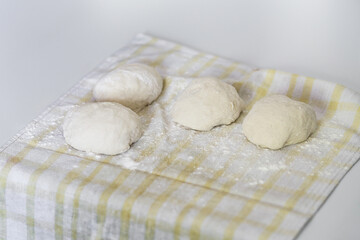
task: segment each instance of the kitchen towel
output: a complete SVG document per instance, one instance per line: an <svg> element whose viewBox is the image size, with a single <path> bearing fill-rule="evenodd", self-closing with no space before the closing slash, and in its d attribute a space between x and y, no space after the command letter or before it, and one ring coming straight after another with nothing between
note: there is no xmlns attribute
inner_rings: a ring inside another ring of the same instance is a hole
<svg viewBox="0 0 360 240"><path fill-rule="evenodd" d="M139 33L130 44L109 57L0 149L0 239L293 239L319 208L349 169L356 163L360 156L360 94L340 85L325 81L270 69L260 69L199 51L168 41ZM65 114L76 105L94 101L92 97L92 88L103 75L122 64L133 62L145 63L156 68L164 78L164 90L157 100L139 112L145 133L127 152L114 156L109 156L82 152L72 148L65 143L62 133L62 124ZM283 94L312 106L316 112L319 126L315 133L306 141L276 151L260 148L248 142L242 132L242 121L255 102L268 94ZM229 125L216 127L207 133L184 129L171 121L169 112L177 96L194 77L217 77L234 86L247 105L246 109L235 122Z"/></svg>

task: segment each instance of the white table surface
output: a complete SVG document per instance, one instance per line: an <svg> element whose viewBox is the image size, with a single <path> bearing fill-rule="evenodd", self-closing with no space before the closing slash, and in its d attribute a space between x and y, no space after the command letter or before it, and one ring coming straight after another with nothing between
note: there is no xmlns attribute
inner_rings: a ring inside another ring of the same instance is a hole
<svg viewBox="0 0 360 240"><path fill-rule="evenodd" d="M56 1L34 0L30 1L20 0L7 1L0 0L0 143L1 145L45 109L50 104L107 56L127 43L137 32L145 32L197 48L197 49L265 68L273 68L319 78L339 83L360 92L360 0L279 1L258 0L254 1L222 1L188 0L176 1L154 0L122 1L70 0ZM298 240L317 239L360 239L360 164L358 163L351 170L299 236Z"/></svg>

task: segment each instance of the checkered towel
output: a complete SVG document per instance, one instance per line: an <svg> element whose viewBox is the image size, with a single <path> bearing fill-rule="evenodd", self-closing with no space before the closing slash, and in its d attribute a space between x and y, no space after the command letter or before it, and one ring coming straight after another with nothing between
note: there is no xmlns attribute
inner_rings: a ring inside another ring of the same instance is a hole
<svg viewBox="0 0 360 240"><path fill-rule="evenodd" d="M346 173L360 157L360 95L340 85L312 78L274 70L259 69L198 51L167 41L139 33L129 45L106 59L100 66L85 77L81 81L0 149L0 239L293 239L313 215ZM66 144L62 135L62 123L65 115L74 105L92 101L92 88L101 77L112 69L127 62L140 62L154 66L164 78L165 83L163 91L158 99L139 113L144 127L144 135L126 152L116 156L99 155L75 150ZM262 97L272 93L282 94L311 105L316 112L319 128L307 141L275 151L259 148L247 141L242 132L242 121L253 104ZM177 96L193 77L214 76L233 85L247 104L247 108L233 124L217 127L207 133L183 129L171 121L169 111Z"/></svg>

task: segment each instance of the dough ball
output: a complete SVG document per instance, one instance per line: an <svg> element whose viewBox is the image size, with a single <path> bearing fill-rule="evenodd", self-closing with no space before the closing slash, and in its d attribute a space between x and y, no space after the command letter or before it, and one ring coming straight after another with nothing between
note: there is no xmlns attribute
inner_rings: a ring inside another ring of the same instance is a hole
<svg viewBox="0 0 360 240"><path fill-rule="evenodd" d="M142 134L140 126L140 120L137 114L132 111L132 110L117 103L101 102L103 103L91 103L79 106L67 114L63 126L63 131L66 142L73 147L79 150L110 155L115 155L123 152L129 149L131 144L139 139Z"/></svg>
<svg viewBox="0 0 360 240"><path fill-rule="evenodd" d="M301 142L305 140L316 130L317 124L316 115L313 109L308 104L293 100L283 95L272 95L263 98L255 103L253 107L243 121L243 131L248 140L253 143L262 147L273 149L279 149L284 146Z"/></svg>
<svg viewBox="0 0 360 240"><path fill-rule="evenodd" d="M171 113L173 121L174 121L186 127L197 130L203 131L207 131L218 125L225 124L229 124L236 120L244 107L244 103L233 86L214 78L199 78L193 80L185 89L178 98L173 107Z"/></svg>
<svg viewBox="0 0 360 240"><path fill-rule="evenodd" d="M99 102L117 102L132 109L132 110L137 111L154 101L161 93L163 86L163 80L159 73L153 68L144 64L134 63L121 66L108 73L96 84L93 90L94 99Z"/></svg>

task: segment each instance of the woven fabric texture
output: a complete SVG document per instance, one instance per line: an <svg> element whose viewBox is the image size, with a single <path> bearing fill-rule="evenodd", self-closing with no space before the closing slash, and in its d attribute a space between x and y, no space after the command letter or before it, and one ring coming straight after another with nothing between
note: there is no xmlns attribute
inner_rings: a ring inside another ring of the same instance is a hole
<svg viewBox="0 0 360 240"><path fill-rule="evenodd" d="M0 149L0 239L293 239L326 199L349 169L356 163L360 156L360 95L340 85L317 79L269 69L260 69L188 48L174 43L139 33L129 45L106 59L101 65L86 76L76 85ZM102 76L119 65L132 62L141 62L155 67L164 78L164 90L157 100L139 112L144 128L144 135L125 153L115 156L107 156L77 151L66 144L62 135L62 124L65 113L78 104L94 101L92 97L92 88ZM275 151L259 148L247 141L242 132L242 121L255 102L265 96L274 93L283 94L312 106L316 112L319 128L307 141ZM169 111L177 96L193 78L205 76L217 77L234 86L246 103L247 108L233 124L214 128L208 132L199 132L182 128L171 121Z"/></svg>

